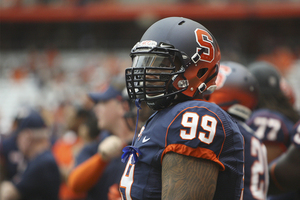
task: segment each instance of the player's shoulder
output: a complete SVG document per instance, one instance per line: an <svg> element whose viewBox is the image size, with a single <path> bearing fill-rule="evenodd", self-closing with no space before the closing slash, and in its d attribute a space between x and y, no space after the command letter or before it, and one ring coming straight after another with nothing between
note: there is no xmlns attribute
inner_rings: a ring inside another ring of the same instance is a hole
<svg viewBox="0 0 300 200"><path fill-rule="evenodd" d="M260 118L260 121L263 118L271 118L277 120L278 120L283 124L284 124L289 127L291 127L295 124L292 121L283 114L277 111L264 108L263 109L259 109L254 111L253 112L249 119L247 120L247 124L251 124L255 118Z"/></svg>
<svg viewBox="0 0 300 200"><path fill-rule="evenodd" d="M255 110L252 113L251 118L256 117L267 117L272 118L285 119L286 117L281 113L277 111L264 108L259 109Z"/></svg>
<svg viewBox="0 0 300 200"><path fill-rule="evenodd" d="M175 106L165 109L163 115L161 116L164 120L164 122L172 124L172 127L176 127L181 125L186 119L189 124L189 120L196 119L200 121L204 121L203 123L207 121L215 121L217 126L223 128L227 130L238 129L236 122L230 115L218 106L216 104L204 101L196 100L192 100L176 104ZM201 127L201 122L197 124ZM179 119L182 122L178 122ZM177 126L176 125L177 122Z"/></svg>
<svg viewBox="0 0 300 200"><path fill-rule="evenodd" d="M191 101L186 101L179 103L172 107L171 107L170 111L173 112L184 111L188 110L188 111L192 110L197 111L197 110L201 110L202 112L206 110L209 112L218 113L216 112L221 112L225 113L225 111L224 111L217 105L216 104L205 101L199 100L189 100Z"/></svg>
<svg viewBox="0 0 300 200"><path fill-rule="evenodd" d="M255 131L246 124L245 122L237 120L237 124L239 128L242 135L244 136L245 140L247 140L247 138L250 139L253 137L259 140L261 140L255 135Z"/></svg>
<svg viewBox="0 0 300 200"><path fill-rule="evenodd" d="M231 116L217 105L216 104L205 101L199 100L192 100L188 101L182 102L172 107L169 112L173 114L173 115L177 115L181 113L188 112L194 112L200 115L201 116L208 115L219 118L219 120L223 121L226 120L232 121L233 119Z"/></svg>

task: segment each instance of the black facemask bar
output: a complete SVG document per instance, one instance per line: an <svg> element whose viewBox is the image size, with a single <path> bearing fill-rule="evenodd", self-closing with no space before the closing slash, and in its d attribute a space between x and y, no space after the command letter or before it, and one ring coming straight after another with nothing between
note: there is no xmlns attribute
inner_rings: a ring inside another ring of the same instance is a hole
<svg viewBox="0 0 300 200"><path fill-rule="evenodd" d="M175 59L179 59L181 66L183 66L183 60L180 52L176 49L166 50L166 48L155 47L147 51L143 50L139 51L137 49L133 49L131 53L133 60L135 56L161 56L169 59L170 63L171 63L169 67L159 67L153 66L133 67L126 69L126 83L128 92L130 99L136 99L138 98L143 101L149 102L153 102L157 100L167 98L183 91L188 88L186 87L178 91L174 90L172 83L179 74L183 74L185 72L185 68L177 66L177 70L174 61ZM151 84L155 82L157 84Z"/></svg>

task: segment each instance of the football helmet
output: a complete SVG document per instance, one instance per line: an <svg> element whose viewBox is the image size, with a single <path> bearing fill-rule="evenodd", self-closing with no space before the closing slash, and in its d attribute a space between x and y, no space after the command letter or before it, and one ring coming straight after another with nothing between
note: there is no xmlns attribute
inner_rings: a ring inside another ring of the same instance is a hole
<svg viewBox="0 0 300 200"><path fill-rule="evenodd" d="M216 90L209 97L209 101L217 104L224 110L231 114L236 116L244 120L248 119L252 111L256 106L258 102L258 92L259 88L257 80L255 78L249 71L246 67L238 63L230 61L221 62L220 66L219 73L216 80L217 86Z"/></svg>
<svg viewBox="0 0 300 200"><path fill-rule="evenodd" d="M248 67L249 71L254 75L258 82L261 93L266 94L277 93L281 91L280 84L281 76L278 70L271 63L264 61L258 61L251 63Z"/></svg>
<svg viewBox="0 0 300 200"><path fill-rule="evenodd" d="M192 99L200 93L209 92L213 92L216 87L215 80L218 72L218 68L221 56L218 44L215 38L204 26L190 19L179 17L170 17L158 21L148 28L138 43L131 49L132 66L126 69L126 85L130 99L139 99L146 102L148 106L154 110L158 110L170 106L173 102L180 101L184 99ZM179 93L183 94L179 100L178 95Z"/></svg>
<svg viewBox="0 0 300 200"><path fill-rule="evenodd" d="M283 93L287 98L289 101L291 105L295 106L296 100L296 96L293 88L284 77L281 77L280 84L280 88Z"/></svg>

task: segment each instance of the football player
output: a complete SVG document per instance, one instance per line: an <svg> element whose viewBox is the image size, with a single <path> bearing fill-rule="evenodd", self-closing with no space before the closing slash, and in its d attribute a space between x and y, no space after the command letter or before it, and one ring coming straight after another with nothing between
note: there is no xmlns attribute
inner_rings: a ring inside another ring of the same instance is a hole
<svg viewBox="0 0 300 200"><path fill-rule="evenodd" d="M276 160L279 156L285 152L291 143L291 138L293 126L299 118L297 111L294 108L289 98L281 88L281 83L282 77L278 70L270 63L262 61L257 61L248 66L250 71L256 78L259 84L260 92L258 105L247 122L248 125L255 131L255 135L266 144L268 161L269 164ZM268 195L268 200L291 199L295 198L296 193L291 192L279 195Z"/></svg>
<svg viewBox="0 0 300 200"><path fill-rule="evenodd" d="M138 135L133 141L133 145L123 149L122 161L127 163L120 184L120 191L123 199L227 199L240 199L243 187L243 138L237 125L226 112L216 105L203 100L203 93L213 92L216 87L215 81L218 73L221 54L216 39L204 26L190 19L179 17L170 17L158 21L149 27L140 40L131 50L132 66L126 70L126 85L130 99L135 99L137 103L141 100L146 102L149 107L156 111L147 121Z"/></svg>
<svg viewBox="0 0 300 200"><path fill-rule="evenodd" d="M265 145L254 135L254 131L244 123L249 117L252 111L258 103L258 93L259 87L257 81L253 75L249 72L245 66L235 62L228 61L226 62L221 62L220 69L216 82L217 82L217 89L209 97L209 101L215 103L230 114L238 123L240 130L244 137L245 143L245 167L244 190L244 199L250 200L263 199L267 199L268 179L268 168L266 150Z"/></svg>
<svg viewBox="0 0 300 200"><path fill-rule="evenodd" d="M255 131L255 135L265 143L267 149L268 163L269 163L286 151L290 143L291 139L290 139L293 126L297 121L299 119L299 115L292 105L287 97L281 89L280 86L281 75L277 69L269 63L261 61L255 62L249 65L249 69L251 73L255 76L259 84L260 92L259 100L258 105L252 115L246 123Z"/></svg>

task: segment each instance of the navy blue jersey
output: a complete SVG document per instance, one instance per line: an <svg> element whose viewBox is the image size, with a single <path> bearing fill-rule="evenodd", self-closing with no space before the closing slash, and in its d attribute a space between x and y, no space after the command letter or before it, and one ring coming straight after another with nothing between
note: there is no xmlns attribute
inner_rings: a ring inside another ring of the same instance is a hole
<svg viewBox="0 0 300 200"><path fill-rule="evenodd" d="M244 148L245 156L244 158L245 162L245 166L244 189L244 196L243 194L245 200L263 200L267 198L267 192L269 179L268 176L268 165L267 161L266 148L264 144L254 135L254 131L248 126L243 122L238 120L238 126L241 132L244 137L245 145L245 150Z"/></svg>
<svg viewBox="0 0 300 200"><path fill-rule="evenodd" d="M6 175L8 180L19 181L21 176L24 171L26 167L26 162L22 153L19 151L16 140L17 136L14 132L12 135L7 138L4 138L0 145L0 156L1 162L3 162L7 174Z"/></svg>
<svg viewBox="0 0 300 200"><path fill-rule="evenodd" d="M61 182L59 169L57 165L53 155L49 150L40 154L28 163L28 165L21 178L21 182L14 183L16 187L20 193L23 200L57 200L58 198L59 187Z"/></svg>
<svg viewBox="0 0 300 200"><path fill-rule="evenodd" d="M255 135L265 143L271 143L276 144L280 147L285 151L290 144L291 138L291 134L294 123L286 117L280 113L275 111L273 111L266 109L258 109L252 113L251 117L247 120L247 124L255 131Z"/></svg>
<svg viewBox="0 0 300 200"><path fill-rule="evenodd" d="M119 184L122 175L125 168L125 164L121 162L121 158L120 157L110 161L102 175L98 181L88 192L88 194L86 200L96 200L100 199L103 200L107 200L108 198L107 193L108 195L109 189L109 188L115 184ZM100 140L87 145L83 148L76 158L76 166L77 166L91 157L97 153L98 147L98 146L102 140ZM102 138L103 139L106 137Z"/></svg>
<svg viewBox="0 0 300 200"><path fill-rule="evenodd" d="M161 178L162 160L164 155L168 152L173 152L184 155L211 160L220 166L220 170L214 199L240 199L241 194L243 187L243 172L244 168L243 163L243 138L237 125L228 114L216 105L208 102L194 100L181 103L157 112L149 118L133 145L140 150L141 154L137 163L133 164L132 157L129 157L120 185L120 189L123 199L161 199L162 182Z"/></svg>
<svg viewBox="0 0 300 200"><path fill-rule="evenodd" d="M300 151L300 119L296 124L293 131L293 143Z"/></svg>

